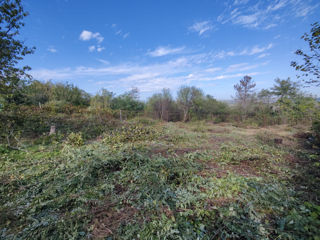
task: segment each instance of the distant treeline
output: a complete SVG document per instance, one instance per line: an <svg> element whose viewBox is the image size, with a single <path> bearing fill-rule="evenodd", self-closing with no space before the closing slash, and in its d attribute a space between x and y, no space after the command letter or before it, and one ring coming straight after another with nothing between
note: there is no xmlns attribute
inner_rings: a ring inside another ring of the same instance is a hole
<svg viewBox="0 0 320 240"><path fill-rule="evenodd" d="M22 84L11 93L0 107L0 121L3 123L0 128L2 139L9 143L11 138L18 135L35 137L47 133L52 125L65 134L72 132L81 131L89 138L95 137L121 120L125 120L136 117L147 117L163 121L183 121L206 120L214 122L232 122L237 125L264 126L285 123L294 125L299 123L306 124L311 124L313 120L319 118L319 104L315 97L303 93L298 84L288 79L276 79L272 88L264 89L259 92L255 92L256 85L250 76L245 76L234 87L236 94L232 104L216 100L213 96L206 94L199 88L192 86L181 86L177 93L177 97L174 99L169 89L165 89L153 95L145 101L139 100L139 92L137 87L119 96L105 89L100 90L96 95L91 95L74 85L67 83L58 83L35 81Z"/></svg>
<svg viewBox="0 0 320 240"><path fill-rule="evenodd" d="M59 83L32 81L31 83L22 85L13 93L8 102L14 104L27 107L30 106L37 107L53 113L64 113L68 114L85 110L92 112L108 112L116 118L120 116L120 109L125 117L146 116L165 121L184 121L209 119L218 122L225 121L248 122L254 123L260 126L265 125L284 123L296 124L299 122L310 122L318 110L319 104L315 98L302 92L299 85L289 79L275 79L274 86L270 89L264 89L259 92L254 91L256 85L250 76L245 76L234 87L237 93L232 105L216 100L212 95L206 94L199 88L192 86L183 86L178 90L176 99L173 98L170 90L165 88L161 91L152 95L147 101L143 101L139 100L139 92L137 88L117 96L113 92L103 89L93 96L78 87L68 83Z"/></svg>

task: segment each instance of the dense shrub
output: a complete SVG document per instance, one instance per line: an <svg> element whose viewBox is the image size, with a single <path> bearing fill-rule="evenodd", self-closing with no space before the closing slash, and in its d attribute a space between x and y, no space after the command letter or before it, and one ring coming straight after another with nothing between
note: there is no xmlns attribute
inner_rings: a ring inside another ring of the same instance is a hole
<svg viewBox="0 0 320 240"><path fill-rule="evenodd" d="M319 146L320 146L320 119L315 119L312 124L312 130L315 144Z"/></svg>

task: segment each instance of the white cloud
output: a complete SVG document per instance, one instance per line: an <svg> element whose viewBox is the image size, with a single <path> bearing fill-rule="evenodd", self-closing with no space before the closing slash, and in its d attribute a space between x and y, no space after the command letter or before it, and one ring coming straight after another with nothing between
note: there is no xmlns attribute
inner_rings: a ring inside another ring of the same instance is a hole
<svg viewBox="0 0 320 240"><path fill-rule="evenodd" d="M214 55L215 58L222 59L226 57L239 56L250 56L265 52L273 47L273 44L271 43L267 45L262 47L261 47L257 45L250 48L246 48L242 50L237 52L233 51L225 51L223 50L219 52Z"/></svg>
<svg viewBox="0 0 320 240"><path fill-rule="evenodd" d="M57 51L57 49L52 46L50 46L47 50L52 53L56 53Z"/></svg>
<svg viewBox="0 0 320 240"><path fill-rule="evenodd" d="M236 0L231 4L226 4L226 7L222 14L219 15L217 19L221 24L229 23L249 28L260 28L266 30L275 27L280 23L286 21L292 17L305 17L310 15L314 13L316 8L320 7L320 3L315 4L311 1L301 0L285 0L263 1L258 1L254 4L248 4L249 1L245 0Z"/></svg>
<svg viewBox="0 0 320 240"><path fill-rule="evenodd" d="M122 35L124 36L121 36L125 39L131 34L129 32Z"/></svg>
<svg viewBox="0 0 320 240"><path fill-rule="evenodd" d="M213 78L213 80L219 80L226 79L230 78L229 79L238 77L242 77L246 75L253 76L258 75L261 73L259 72L244 73L246 72L242 73L240 73L228 75L220 75Z"/></svg>
<svg viewBox="0 0 320 240"><path fill-rule="evenodd" d="M90 31L84 30L80 33L79 39L83 41L88 41L92 39L96 39L98 43L101 43L104 39L100 33L98 32L94 33Z"/></svg>
<svg viewBox="0 0 320 240"><path fill-rule="evenodd" d="M222 79L230 79L243 76L247 74L253 76L261 73L258 71L249 73L249 70L258 68L268 63L254 63L252 64L248 62L229 65L223 68L216 65L216 58L214 52L206 52L204 53L187 54L178 57L174 56L169 60L163 61L163 58L157 60L162 62L145 64L147 63L130 62L119 64L112 64L103 59L96 59L105 65L98 64L97 67L79 66L74 68L52 69L38 69L32 70L31 74L37 79L42 80L53 80L62 81L66 80L73 81L82 81L93 80L91 84L95 84L97 88L104 87L114 91L119 91L119 89L129 89L133 86L137 87L143 92L155 92L165 87L169 87L173 90L184 84L195 84L213 81L218 81ZM263 54L264 49L268 49L273 46L269 44L265 46L256 46L246 49L246 52L242 51L224 51L222 55L227 56L239 56L242 54L250 55L249 54L259 55ZM154 56L161 56L183 52L183 47L174 48L166 47L159 47L147 54L153 53ZM99 45L91 45L92 52L99 52L98 48L104 48Z"/></svg>
<svg viewBox="0 0 320 240"><path fill-rule="evenodd" d="M277 24L273 23L270 24L265 26L264 29L266 30L277 26Z"/></svg>
<svg viewBox="0 0 320 240"><path fill-rule="evenodd" d="M131 34L128 32L126 32L119 28L117 24L112 24L111 27L113 30L115 35L118 36L123 37L121 38L125 39Z"/></svg>
<svg viewBox="0 0 320 240"><path fill-rule="evenodd" d="M167 55L181 53L184 49L184 47L173 48L162 46L159 47L152 51L149 51L147 54L153 57L159 57Z"/></svg>
<svg viewBox="0 0 320 240"><path fill-rule="evenodd" d="M240 5L247 4L249 0L235 0L233 4L234 5Z"/></svg>
<svg viewBox="0 0 320 240"><path fill-rule="evenodd" d="M253 55L261 53L266 51L272 48L273 46L273 44L271 43L266 46L264 47L255 46L247 52L246 52L242 55Z"/></svg>
<svg viewBox="0 0 320 240"><path fill-rule="evenodd" d="M96 45L93 45L88 47L89 51L90 52L94 52L95 51L100 52L104 50L106 48L99 46L101 45L94 46Z"/></svg>
<svg viewBox="0 0 320 240"><path fill-rule="evenodd" d="M97 59L98 61L106 65L110 64L110 62L106 60L102 59Z"/></svg>
<svg viewBox="0 0 320 240"><path fill-rule="evenodd" d="M234 72L245 71L253 69L258 67L264 64L255 64L251 65L247 63L238 63L240 64L235 64L228 66L226 70L224 71L227 72Z"/></svg>
<svg viewBox="0 0 320 240"><path fill-rule="evenodd" d="M90 52L96 51L95 50L96 48L93 44L92 46L88 46L90 47L88 48Z"/></svg>
<svg viewBox="0 0 320 240"><path fill-rule="evenodd" d="M100 46L98 46L97 49L98 52L100 52L104 50L105 50L105 48Z"/></svg>
<svg viewBox="0 0 320 240"><path fill-rule="evenodd" d="M296 16L299 17L305 17L312 14L316 8L318 8L320 4L319 3L312 6L305 5L304 7L303 5L298 7L297 6L296 12Z"/></svg>
<svg viewBox="0 0 320 240"><path fill-rule="evenodd" d="M222 70L223 69L219 67L215 67L213 68L208 68L204 71L211 73Z"/></svg>
<svg viewBox="0 0 320 240"><path fill-rule="evenodd" d="M270 53L264 53L262 54L261 54L257 57L260 59L270 55Z"/></svg>
<svg viewBox="0 0 320 240"><path fill-rule="evenodd" d="M199 35L200 36L206 32L212 30L213 28L213 26L211 22L209 21L203 21L201 22L197 22L195 23L191 26L189 28L190 31L197 32Z"/></svg>

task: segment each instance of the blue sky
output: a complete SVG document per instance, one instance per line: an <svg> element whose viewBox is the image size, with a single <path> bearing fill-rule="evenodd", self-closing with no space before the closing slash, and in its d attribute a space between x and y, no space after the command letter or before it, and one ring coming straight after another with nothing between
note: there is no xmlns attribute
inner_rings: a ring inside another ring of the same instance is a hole
<svg viewBox="0 0 320 240"><path fill-rule="evenodd" d="M96 93L99 89L104 88L119 94L129 90L133 87L138 87L142 100L164 88L170 88L174 94L181 85L192 85L202 88L204 92L222 100L230 99L234 93L233 86L245 75L252 76L257 85L257 90L272 87L275 77L285 78L290 77L295 81L297 72L290 66L290 62L296 58L294 52L298 48L304 49L308 45L299 37L310 30L310 24L319 20L320 4L319 0L283 0L267 1L233 0L229 1L207 0L133 0L50 0L45 1L35 0L26 0L23 4L30 14L25 20L26 24L21 33L22 38L28 46L37 46L35 54L25 57L23 63L33 67L31 72L35 79L47 81L72 83L92 94ZM312 87L303 90L320 96L320 88Z"/></svg>

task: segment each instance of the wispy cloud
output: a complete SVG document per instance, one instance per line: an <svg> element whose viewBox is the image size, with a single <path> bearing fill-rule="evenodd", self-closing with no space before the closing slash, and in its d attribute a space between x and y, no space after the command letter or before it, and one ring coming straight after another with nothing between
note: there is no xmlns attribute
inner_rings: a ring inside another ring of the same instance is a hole
<svg viewBox="0 0 320 240"><path fill-rule="evenodd" d="M222 70L222 68L220 67L212 67L214 68L209 68L205 69L205 71L211 73L216 72Z"/></svg>
<svg viewBox="0 0 320 240"><path fill-rule="evenodd" d="M159 57L174 54L181 53L183 51L185 47L172 48L164 46L159 46L154 50L147 53L148 55L154 57Z"/></svg>
<svg viewBox="0 0 320 240"><path fill-rule="evenodd" d="M93 45L88 47L89 52L96 52L94 51L100 52L104 50L106 48L99 46L101 45L94 46L96 45Z"/></svg>
<svg viewBox="0 0 320 240"><path fill-rule="evenodd" d="M50 46L47 50L52 53L56 53L57 51L57 49L55 47L51 46Z"/></svg>
<svg viewBox="0 0 320 240"><path fill-rule="evenodd" d="M98 61L106 65L110 64L110 62L106 60L102 59L97 59Z"/></svg>
<svg viewBox="0 0 320 240"><path fill-rule="evenodd" d="M203 21L201 22L197 22L193 24L193 25L189 27L189 30L193 32L197 32L199 35L200 36L206 32L212 30L213 30L214 27L213 26L211 22L209 21Z"/></svg>
<svg viewBox="0 0 320 240"><path fill-rule="evenodd" d="M241 72L257 68L261 66L267 64L265 63L254 64L244 63L240 63L238 64L233 64L228 66L225 71L226 73L233 72Z"/></svg>
<svg viewBox="0 0 320 240"><path fill-rule="evenodd" d="M91 46L88 47L88 48L90 52L91 52L95 51L96 47L93 45Z"/></svg>
<svg viewBox="0 0 320 240"><path fill-rule="evenodd" d="M253 55L261 53L266 51L272 48L273 46L273 44L271 43L266 46L264 47L255 46L248 50L248 49L243 50L240 54L241 55Z"/></svg>
<svg viewBox="0 0 320 240"><path fill-rule="evenodd" d="M113 30L115 35L124 38L122 39L127 39L125 38L129 37L130 33L123 30L119 28L120 27L116 24L112 24L111 27Z"/></svg>
<svg viewBox="0 0 320 240"><path fill-rule="evenodd" d="M215 54L215 58L221 59L226 57L241 56L250 56L263 53L264 52L265 52L273 47L273 44L271 43L267 44L269 45L264 46L260 46L256 45L252 47L243 49L244 50L238 51L228 51L222 50Z"/></svg>
<svg viewBox="0 0 320 240"><path fill-rule="evenodd" d="M100 33L98 32L94 33L90 31L86 30L83 30L80 35L79 38L80 40L84 41L88 41L92 39L96 39L98 43L101 43L104 39Z"/></svg>
<svg viewBox="0 0 320 240"><path fill-rule="evenodd" d="M226 4L226 8L222 14L218 16L217 20L223 24L229 23L249 28L260 28L266 30L275 27L280 23L286 21L291 17L304 17L312 14L320 5L320 3L314 5L311 1L305 0L286 0L264 1L259 1L252 3L246 0L235 0Z"/></svg>
<svg viewBox="0 0 320 240"><path fill-rule="evenodd" d="M94 67L81 66L73 68L53 69L41 69L33 70L31 74L37 79L44 80L66 80L93 79L93 83L100 87L102 86L114 90L121 88L124 89L129 89L133 86L137 87L143 92L155 92L165 87L169 87L173 90L177 89L180 85L194 83L213 81L217 81L223 79L233 79L243 76L247 74L252 75L257 75L260 71L252 72L247 71L261 66L264 63L258 63L250 65L250 63L244 63L234 64L224 68L215 65L210 54L192 54L175 58L161 63L147 64L130 62L113 65L106 61L106 66ZM105 63L101 59L98 61Z"/></svg>
<svg viewBox="0 0 320 240"><path fill-rule="evenodd" d="M262 54L261 54L257 57L260 59L266 57L270 55L270 53L264 53Z"/></svg>

